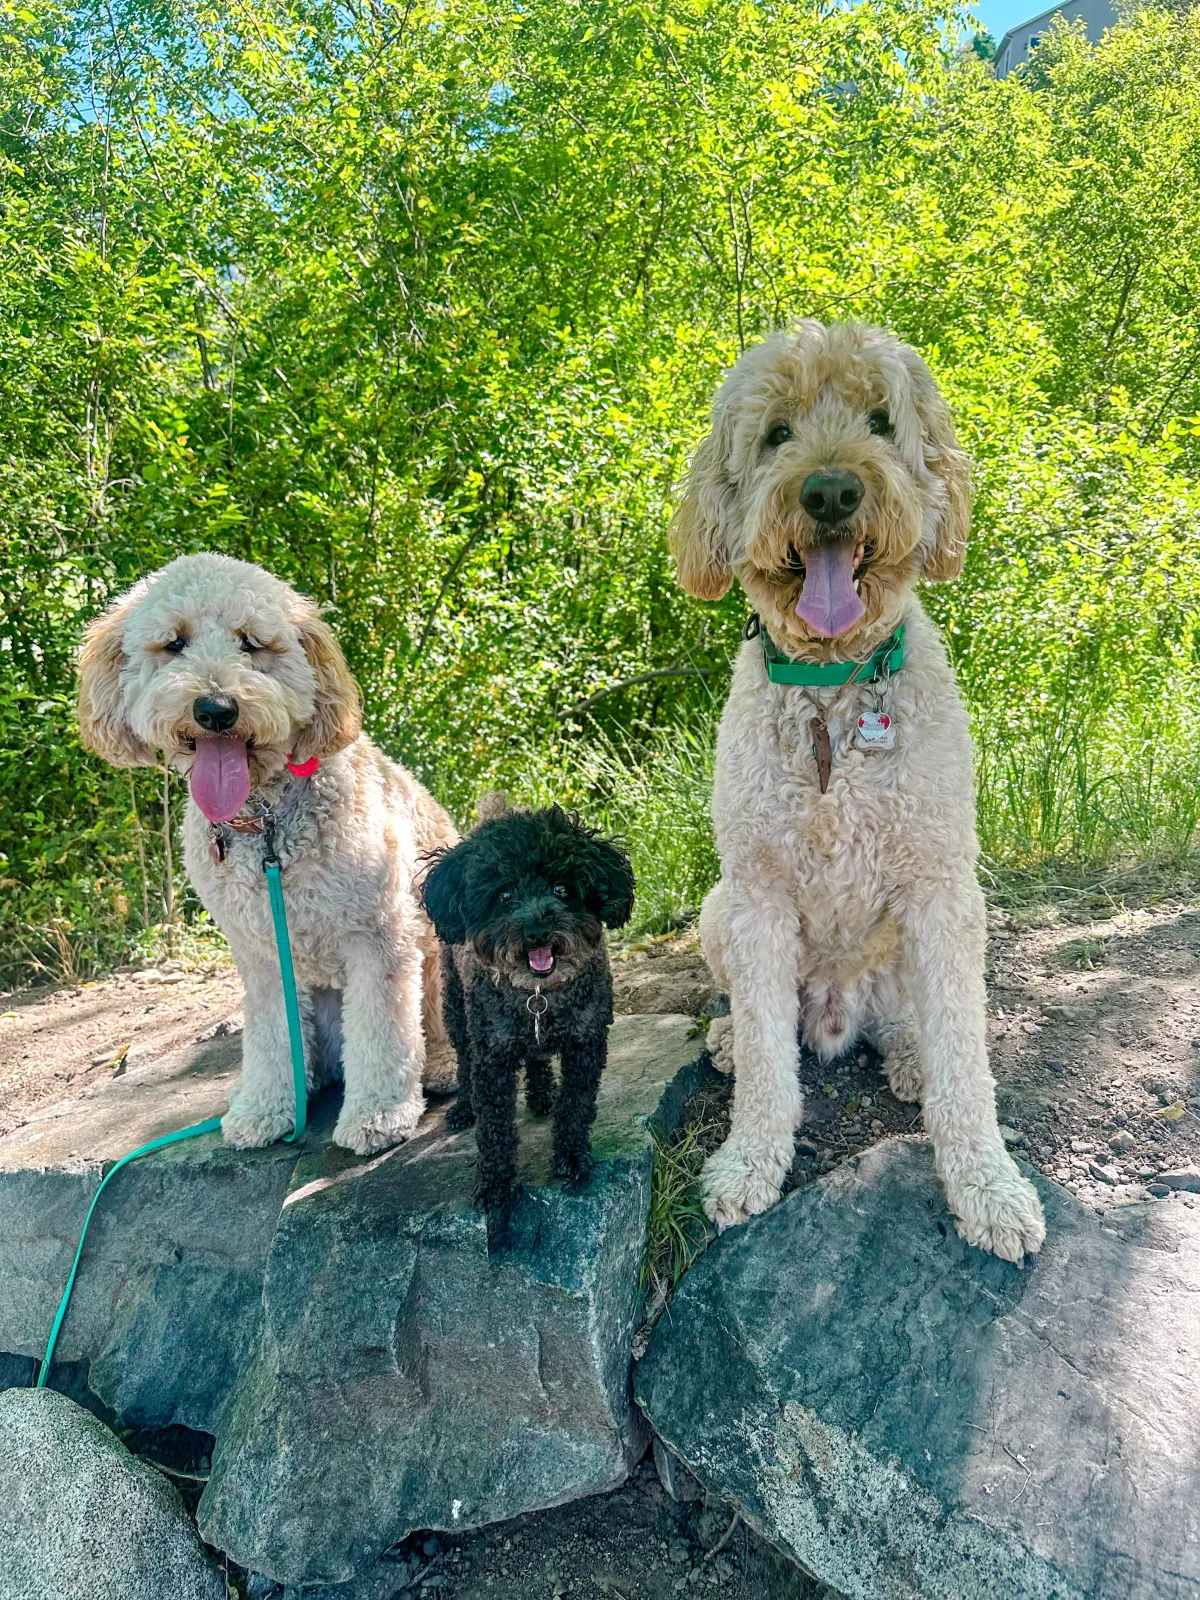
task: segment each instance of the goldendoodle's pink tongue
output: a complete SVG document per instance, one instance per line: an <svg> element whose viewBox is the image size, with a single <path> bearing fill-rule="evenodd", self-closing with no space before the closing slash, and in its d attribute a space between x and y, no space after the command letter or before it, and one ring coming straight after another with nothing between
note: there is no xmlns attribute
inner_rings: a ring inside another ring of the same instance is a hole
<svg viewBox="0 0 1200 1600"><path fill-rule="evenodd" d="M554 957L552 951L549 947L539 947L528 951L528 960L530 968L536 973L547 974L552 970L554 963Z"/></svg>
<svg viewBox="0 0 1200 1600"><path fill-rule="evenodd" d="M245 740L225 737L196 740L196 754L190 777L191 794L197 805L208 820L215 823L228 821L237 815L249 796L251 786Z"/></svg>
<svg viewBox="0 0 1200 1600"><path fill-rule="evenodd" d="M863 617L866 609L854 586L855 543L851 540L839 540L807 547L804 552L805 578L803 591L795 606L796 613L818 636L829 638L839 637Z"/></svg>

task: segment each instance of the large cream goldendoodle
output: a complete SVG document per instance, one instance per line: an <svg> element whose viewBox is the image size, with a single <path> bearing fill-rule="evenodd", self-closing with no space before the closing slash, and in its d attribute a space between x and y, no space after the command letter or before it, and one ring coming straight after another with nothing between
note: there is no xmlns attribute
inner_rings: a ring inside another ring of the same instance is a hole
<svg viewBox="0 0 1200 1600"><path fill-rule="evenodd" d="M420 784L362 734L359 696L340 649L314 603L257 566L215 554L180 557L133 588L90 626L81 652L80 729L84 744L118 766L153 765L157 749L190 780L183 831L185 863L201 900L225 933L245 987L244 1071L222 1124L226 1141L239 1146L264 1146L287 1132L293 1124L293 1090L284 1002L263 866L264 837L242 828L271 807L301 1004L310 1090L342 1068L346 1094L333 1139L360 1154L381 1150L412 1135L423 1109L422 1074L434 1086L452 1087L456 1067L442 1021L440 962L436 937L413 892L421 855L458 839L447 815Z"/></svg>
<svg viewBox="0 0 1200 1600"><path fill-rule="evenodd" d="M778 1199L802 1113L797 1036L828 1059L864 1035L884 1052L889 1083L902 1099L920 1098L937 1168L963 1238L1018 1263L1045 1238L1040 1201L1002 1144L985 1044L984 907L975 874L977 846L970 731L943 644L912 590L917 579L950 580L961 570L969 523L969 468L934 380L916 353L880 329L807 321L743 354L716 395L711 431L697 450L671 533L681 584L695 596L718 599L738 577L765 630L742 644L719 733L713 807L722 877L702 908L701 931L706 958L731 1000L731 1018L717 1026L711 1042L736 1070L732 1131L704 1169L705 1208L721 1226L740 1222ZM903 656L843 687L789 684L787 663L867 662L904 624Z"/></svg>

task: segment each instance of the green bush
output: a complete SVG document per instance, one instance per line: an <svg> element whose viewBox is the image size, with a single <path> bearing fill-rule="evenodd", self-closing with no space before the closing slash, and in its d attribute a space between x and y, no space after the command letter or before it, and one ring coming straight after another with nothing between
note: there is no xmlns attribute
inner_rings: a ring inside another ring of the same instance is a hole
<svg viewBox="0 0 1200 1600"><path fill-rule="evenodd" d="M211 547L262 562L325 602L364 689L370 730L462 816L489 783L563 798L628 835L642 879L638 919L664 926L693 909L716 867L704 816L711 729L745 608L739 596L702 608L676 588L663 538L673 490L720 373L746 342L802 313L882 321L926 352L979 468L975 542L962 582L927 597L949 640L980 738L980 822L987 860L999 866L1187 854L1195 831L1200 375L1192 314L1200 286L1200 12L1151 8L1131 15L1092 47L1079 27L1051 28L1029 68L998 83L978 51L955 48L965 14L942 0L746 7L734 0L605 6L598 0L442 0L437 4L100 0L26 7L0 4L0 983L48 969L87 971L175 936L197 907L167 866L159 773L115 774L78 749L71 720L72 652L84 623L115 592L179 552Z"/></svg>

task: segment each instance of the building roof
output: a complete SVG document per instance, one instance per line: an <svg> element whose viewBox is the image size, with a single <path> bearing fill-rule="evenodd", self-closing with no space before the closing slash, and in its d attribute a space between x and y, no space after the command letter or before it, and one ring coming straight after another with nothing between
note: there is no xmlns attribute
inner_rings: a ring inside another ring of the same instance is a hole
<svg viewBox="0 0 1200 1600"><path fill-rule="evenodd" d="M1064 9L1071 0L1059 0L1059 3L1011 28L1002 38L996 50L996 59L998 60L1015 35L1036 24L1051 19Z"/></svg>

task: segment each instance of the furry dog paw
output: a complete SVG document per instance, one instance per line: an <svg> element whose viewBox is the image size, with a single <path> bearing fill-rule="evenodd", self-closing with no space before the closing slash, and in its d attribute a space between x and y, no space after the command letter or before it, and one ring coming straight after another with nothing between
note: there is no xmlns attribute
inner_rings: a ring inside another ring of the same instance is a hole
<svg viewBox="0 0 1200 1600"><path fill-rule="evenodd" d="M1022 1264L1025 1254L1036 1254L1045 1240L1045 1223L1041 1204L1033 1184L1024 1178L1007 1152L998 1152L976 1171L967 1171L946 1183L947 1196L958 1233L964 1241L1018 1265Z"/></svg>
<svg viewBox="0 0 1200 1600"><path fill-rule="evenodd" d="M458 1086L458 1059L453 1047L448 1043L428 1053L422 1077L423 1085L427 1093L437 1096L447 1096L455 1093Z"/></svg>
<svg viewBox="0 0 1200 1600"><path fill-rule="evenodd" d="M773 1205L780 1198L780 1186L759 1168L751 1164L745 1153L728 1141L706 1161L701 1176L701 1186L706 1214L721 1230L744 1222Z"/></svg>
<svg viewBox="0 0 1200 1600"><path fill-rule="evenodd" d="M706 1039L706 1046L712 1057L712 1064L716 1070L731 1076L734 1072L734 1057L733 1050L734 1042L733 1021L731 1015L711 1019Z"/></svg>
<svg viewBox="0 0 1200 1600"><path fill-rule="evenodd" d="M885 1056L882 1063L889 1087L896 1098L902 1102L920 1102L922 1086L922 1073L919 1055L915 1047L902 1047Z"/></svg>
<svg viewBox="0 0 1200 1600"><path fill-rule="evenodd" d="M236 1148L249 1149L266 1147L290 1132L294 1126L294 1108L289 1106L286 1110L235 1102L221 1120L222 1134L225 1143Z"/></svg>
<svg viewBox="0 0 1200 1600"><path fill-rule="evenodd" d="M360 1155L371 1155L406 1141L414 1134L424 1109L423 1098L417 1097L395 1107L367 1112L344 1106L333 1134L333 1142Z"/></svg>
<svg viewBox="0 0 1200 1600"><path fill-rule="evenodd" d="M573 1182L581 1182L586 1179L593 1166L593 1159L590 1149L583 1151L556 1153L551 1166L551 1176Z"/></svg>
<svg viewBox="0 0 1200 1600"><path fill-rule="evenodd" d="M469 1095L460 1093L459 1097L449 1109L446 1118L447 1127L453 1131L461 1131L472 1126L476 1119L474 1110Z"/></svg>

